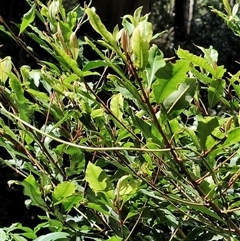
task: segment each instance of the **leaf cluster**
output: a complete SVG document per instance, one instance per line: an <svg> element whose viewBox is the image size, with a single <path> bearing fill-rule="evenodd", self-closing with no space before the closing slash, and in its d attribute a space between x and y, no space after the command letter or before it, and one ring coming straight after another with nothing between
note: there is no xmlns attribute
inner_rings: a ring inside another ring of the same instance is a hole
<svg viewBox="0 0 240 241"><path fill-rule="evenodd" d="M8 26L1 25L0 29L10 36L38 61L40 66L37 70L25 65L16 71L9 55L0 60L0 114L0 144L8 151L10 158L0 160L23 176L23 181L10 180L8 185L22 185L27 206L37 206L47 214L39 217L41 223L33 230L18 224L0 229L1 240L100 240L118 241L123 240L157 240L166 238L170 240L193 240L197 238L208 240L219 238L227 240L239 240L239 149L240 134L239 103L240 96L239 81L240 72L233 75L228 74L224 66L218 65L218 52L211 47L206 49L197 45L203 56L197 56L179 47L176 51L178 59L166 59L160 49L151 42L159 35L153 35L152 25L148 20L148 15L142 16L140 7L131 15L123 16L122 29L117 26L112 33L108 31L92 8L86 5L84 9L79 6L66 13L61 0L52 0L46 5L39 1L30 2L30 10L24 16L19 29L19 38L12 34ZM41 61L35 57L33 50L21 40L21 34L26 34L35 41L57 61L55 62ZM83 25L86 18L101 37L98 41L85 37L84 41L77 39L76 32ZM95 60L85 60L82 50L88 44L100 57ZM46 25L46 31L40 31L33 23L37 17ZM111 95L105 102L98 95L104 90ZM207 93L207 99L204 103L201 98L202 89ZM39 231L46 231L45 235L38 235Z"/></svg>

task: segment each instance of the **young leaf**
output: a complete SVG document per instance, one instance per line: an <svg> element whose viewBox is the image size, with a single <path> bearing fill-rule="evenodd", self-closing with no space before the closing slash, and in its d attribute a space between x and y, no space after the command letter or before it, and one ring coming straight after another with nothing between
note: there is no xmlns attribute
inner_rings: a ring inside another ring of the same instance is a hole
<svg viewBox="0 0 240 241"><path fill-rule="evenodd" d="M113 95L113 96L110 102L110 108L113 113L118 119L118 120L122 121L123 114L122 109L123 111L123 97L121 93L120 93Z"/></svg>
<svg viewBox="0 0 240 241"><path fill-rule="evenodd" d="M177 90L177 89L179 85L180 84L185 81L187 77L187 73L190 69L189 66L189 62L185 60L180 60L175 63L176 64L168 63L162 68L157 71L156 75L157 79L153 85L153 92L157 103L161 103L172 93Z"/></svg>
<svg viewBox="0 0 240 241"><path fill-rule="evenodd" d="M158 70L166 65L162 51L155 45L154 45L149 49L148 63L146 67L146 72L148 84L148 86L150 89L153 82L156 78L155 74L156 74Z"/></svg>
<svg viewBox="0 0 240 241"><path fill-rule="evenodd" d="M0 59L0 82L5 83L8 77L8 73L10 73L12 69L12 64L11 57L7 56L9 57L5 57L4 59Z"/></svg>
<svg viewBox="0 0 240 241"><path fill-rule="evenodd" d="M141 182L141 180L135 179L130 175L124 175L119 179L116 187L115 192L118 198L122 198L126 195L132 195L136 193L140 186Z"/></svg>
<svg viewBox="0 0 240 241"><path fill-rule="evenodd" d="M19 36L34 20L35 18L35 4L34 4L29 11L25 14L24 14L23 18L20 28Z"/></svg>
<svg viewBox="0 0 240 241"><path fill-rule="evenodd" d="M86 169L86 179L89 184L90 188L95 192L102 192L112 199L114 198L114 194L113 192L112 185L108 177L104 171L99 167L89 162Z"/></svg>
<svg viewBox="0 0 240 241"><path fill-rule="evenodd" d="M100 34L106 42L107 42L112 46L116 47L117 45L116 41L113 36L106 28L103 24L100 18L99 17L92 9L88 8L86 9L85 10L86 14L88 15L89 21L92 26L96 32Z"/></svg>
<svg viewBox="0 0 240 241"><path fill-rule="evenodd" d="M134 29L133 34L131 40L131 45L133 53L133 60L132 60L135 67L139 69L143 69L147 65L148 59L148 52L149 44L146 40L145 41L141 35L140 29L138 27Z"/></svg>
<svg viewBox="0 0 240 241"><path fill-rule="evenodd" d="M78 40L76 36L75 32L73 32L70 37L70 49L74 60L77 60L79 53L80 50Z"/></svg>
<svg viewBox="0 0 240 241"><path fill-rule="evenodd" d="M7 236L3 229L1 227L0 232L0 240L3 241L7 241Z"/></svg>

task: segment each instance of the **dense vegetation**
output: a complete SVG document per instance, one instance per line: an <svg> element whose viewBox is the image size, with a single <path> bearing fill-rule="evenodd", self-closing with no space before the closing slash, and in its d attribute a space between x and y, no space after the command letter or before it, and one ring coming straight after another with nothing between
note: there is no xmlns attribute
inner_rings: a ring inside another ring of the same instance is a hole
<svg viewBox="0 0 240 241"><path fill-rule="evenodd" d="M198 56L179 46L175 51L176 58L167 58L154 42L162 37L164 33L154 35L153 27L148 14L142 15L140 7L131 15L124 15L121 28L117 27L110 33L92 8L78 6L72 10L66 11L61 0L52 0L47 3L36 1L31 5L18 28L18 34L14 34L3 20L0 26L1 31L18 43L25 53L35 61L35 65L22 65L17 67L9 55L2 57L0 64L0 143L6 154L1 159L1 164L15 171L19 178L12 177L8 182L9 187L23 187L26 210L35 207L38 218L32 227L16 223L0 227L0 240L31 240L44 241L57 240L61 241L84 240L239 240L240 235L239 226L239 156L240 126L239 111L240 97L239 80L240 72L230 74L225 66L218 64L218 52L211 46L207 47L195 46L202 53ZM224 0L225 13L213 8L212 11L223 19L236 36L240 36L240 24L238 16L238 4L232 6ZM94 40L84 36L77 38L77 33L87 16L92 28L99 34L99 40ZM41 59L27 42L32 40L46 52L47 58ZM87 59L83 51L88 45L97 59Z"/></svg>

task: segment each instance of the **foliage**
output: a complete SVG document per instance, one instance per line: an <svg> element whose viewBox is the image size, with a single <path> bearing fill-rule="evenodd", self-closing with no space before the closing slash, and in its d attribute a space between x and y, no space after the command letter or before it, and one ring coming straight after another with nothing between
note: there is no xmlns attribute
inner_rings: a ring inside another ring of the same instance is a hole
<svg viewBox="0 0 240 241"><path fill-rule="evenodd" d="M23 181L9 180L9 185L21 185L26 199L26 206L35 206L44 211L45 215L39 216L39 224L33 230L18 223L0 229L1 240L47 240L107 240L111 241L126 240L208 240L224 239L229 240L237 240L240 235L239 226L239 141L240 137L239 100L240 96L239 81L240 73L228 76L225 67L217 65L218 53L212 47L208 48L198 47L204 56L197 56L179 47L176 52L178 59L173 61L164 58L162 51L150 41L156 38L147 16L141 16L141 8L137 9L133 16L128 15L123 17L123 29L116 27L112 33L108 32L99 18L91 8L83 9L78 7L66 13L61 0L52 0L46 5L39 1L35 1L33 6L29 0L30 9L24 16L19 29L19 38L12 35L6 27L0 25L0 29L17 41L28 53L34 57L32 49L20 40L23 34L29 36L54 58L55 62L42 61L35 58L41 68L33 69L28 66L22 66L19 70L15 69L10 56L3 58L0 63L1 98L0 143L8 151L10 158L1 161L22 175ZM98 42L85 37L84 41L77 39L76 34L84 20L86 14L91 25L102 37ZM82 53L85 45L89 45L100 57L95 60L86 60ZM46 28L43 32L33 24L37 17L45 24ZM207 95L207 100L203 103L200 93L203 89ZM100 93L110 93L110 97L106 100L100 98Z"/></svg>

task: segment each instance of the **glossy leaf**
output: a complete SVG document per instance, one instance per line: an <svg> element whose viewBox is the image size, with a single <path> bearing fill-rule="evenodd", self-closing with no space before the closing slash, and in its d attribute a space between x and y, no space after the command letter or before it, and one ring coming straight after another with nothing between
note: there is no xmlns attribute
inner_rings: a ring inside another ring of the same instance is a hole
<svg viewBox="0 0 240 241"><path fill-rule="evenodd" d="M25 14L24 14L23 18L20 28L19 36L34 20L35 18L35 14L36 8L34 4L29 11Z"/></svg>
<svg viewBox="0 0 240 241"><path fill-rule="evenodd" d="M196 86L196 82L195 79L192 79L188 78L188 79L179 85L178 89L179 90L175 91L166 98L163 103L164 106L167 111L167 114L171 114L174 111L178 110L182 110L188 107L192 100L195 93Z"/></svg>
<svg viewBox="0 0 240 241"><path fill-rule="evenodd" d="M130 175L124 175L118 180L117 185L115 191L116 194L120 199L127 195L131 195L135 194L138 190L140 186L141 182L141 180L136 180Z"/></svg>
<svg viewBox="0 0 240 241"><path fill-rule="evenodd" d="M164 67L166 63L165 63L163 54L161 50L155 45L154 45L149 49L148 63L146 67L146 72L148 84L149 89L150 88L152 84L156 79L156 77L155 75L160 68Z"/></svg>
<svg viewBox="0 0 240 241"><path fill-rule="evenodd" d="M90 24L91 24L95 31L101 35L105 41L109 43L110 45L115 46L116 46L116 42L113 36L106 28L103 24L100 18L99 17L92 9L88 8L84 10L88 16Z"/></svg>
<svg viewBox="0 0 240 241"><path fill-rule="evenodd" d="M180 84L185 81L187 77L187 73L190 68L189 67L189 62L184 60L180 60L175 63L176 64L168 63L162 68L157 71L156 75L157 79L153 85L153 87L152 85L154 95L157 102L157 103L161 103L172 93L178 89L179 84Z"/></svg>
<svg viewBox="0 0 240 241"><path fill-rule="evenodd" d="M71 237L70 236L70 234L66 232L54 232L52 233L48 233L50 234L43 235L36 239L34 240L37 241L55 241L67 238Z"/></svg>
<svg viewBox="0 0 240 241"><path fill-rule="evenodd" d="M204 58L200 57L190 53L189 51L178 48L177 53L177 54L179 58L187 60L193 63L193 64L202 68L211 74L216 79L222 78L224 74L226 71L226 69L224 69L224 66L213 66L209 65L209 61Z"/></svg>
<svg viewBox="0 0 240 241"><path fill-rule="evenodd" d="M132 60L135 67L139 69L143 69L147 65L148 59L148 51L149 45L147 41L142 38L141 33L139 28L138 27L134 29L133 34L131 40L131 45L133 53L133 58Z"/></svg>

